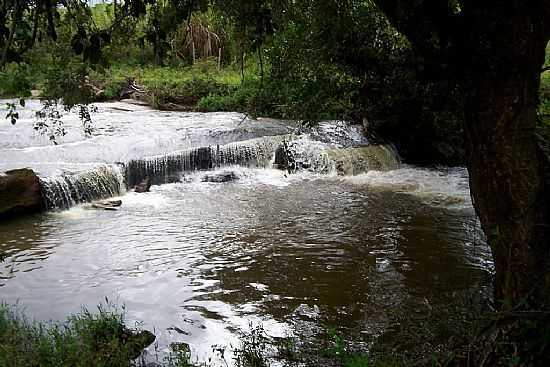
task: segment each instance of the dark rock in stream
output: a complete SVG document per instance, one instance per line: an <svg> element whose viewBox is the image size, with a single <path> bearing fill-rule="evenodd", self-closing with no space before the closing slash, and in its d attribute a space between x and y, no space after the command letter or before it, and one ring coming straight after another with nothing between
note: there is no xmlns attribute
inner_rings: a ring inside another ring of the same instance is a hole
<svg viewBox="0 0 550 367"><path fill-rule="evenodd" d="M147 176L147 177L137 185L135 186L134 190L136 193L140 193L149 192L152 183L150 177Z"/></svg>
<svg viewBox="0 0 550 367"><path fill-rule="evenodd" d="M154 334L147 330L143 330L138 332L127 330L129 332L127 341L126 342L129 347L130 355L131 359L135 359L139 357L145 348L146 348L154 342L156 338Z"/></svg>
<svg viewBox="0 0 550 367"><path fill-rule="evenodd" d="M210 182L221 183L234 181L239 179L239 178L235 172L231 171L223 171L219 172L215 172L206 174L201 178L202 182Z"/></svg>
<svg viewBox="0 0 550 367"><path fill-rule="evenodd" d="M274 164L274 168L281 170L287 170L290 174L295 167L295 160L292 153L287 144L284 140L283 143L277 147L275 151Z"/></svg>
<svg viewBox="0 0 550 367"><path fill-rule="evenodd" d="M133 360L139 357L145 349L155 341L156 337L154 334L147 330L136 330L127 328L124 324L119 323L108 327L101 327L91 328L89 331L89 336L93 341L92 347L98 355L103 355L110 352L109 348L119 348L123 347L127 350L129 359Z"/></svg>
<svg viewBox="0 0 550 367"><path fill-rule="evenodd" d="M12 218L19 215L36 213L44 210L44 202L41 191L40 180L32 169L23 168L5 172L5 175L0 175L0 220Z"/></svg>

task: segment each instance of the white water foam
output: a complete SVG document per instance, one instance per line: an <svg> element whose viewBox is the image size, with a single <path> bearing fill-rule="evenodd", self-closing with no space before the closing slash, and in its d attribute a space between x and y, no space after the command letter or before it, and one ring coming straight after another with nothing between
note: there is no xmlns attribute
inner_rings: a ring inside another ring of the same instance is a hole
<svg viewBox="0 0 550 367"><path fill-rule="evenodd" d="M409 166L405 166L401 168L385 172L377 171L372 171L355 176L347 176L340 178L344 181L355 185L365 186L372 190L377 190L390 191L414 195L433 205L465 207L471 207L472 205L469 191L468 174L465 168L428 169Z"/></svg>

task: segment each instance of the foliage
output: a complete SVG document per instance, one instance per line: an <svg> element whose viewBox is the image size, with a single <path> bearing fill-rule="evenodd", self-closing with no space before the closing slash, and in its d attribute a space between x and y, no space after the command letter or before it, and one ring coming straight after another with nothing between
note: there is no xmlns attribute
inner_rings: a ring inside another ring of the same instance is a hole
<svg viewBox="0 0 550 367"><path fill-rule="evenodd" d="M267 355L269 340L262 325L261 324L254 327L255 326L250 325L250 333L246 334L240 341L240 347L236 348L234 352L235 356L234 359L236 367L268 367L269 365Z"/></svg>
<svg viewBox="0 0 550 367"><path fill-rule="evenodd" d="M3 303L0 307L0 366L39 366L43 367L52 366L107 366L111 367L122 366L127 367L135 352L131 343L127 343L128 339L128 332L124 326L124 314L115 307L109 304L98 307L97 314L84 309L78 314L68 317L65 323L43 323L29 321L16 306L11 307Z"/></svg>
<svg viewBox="0 0 550 367"><path fill-rule="evenodd" d="M550 129L550 70L546 70L541 74L541 78L539 109L539 120L542 126ZM547 60L545 64L548 68L550 65L550 43L548 43L546 50L546 58Z"/></svg>
<svg viewBox="0 0 550 367"><path fill-rule="evenodd" d="M0 96L5 97L15 97L19 96L24 97L29 96L33 85L29 66L25 64L10 63L5 66L5 68L0 71Z"/></svg>

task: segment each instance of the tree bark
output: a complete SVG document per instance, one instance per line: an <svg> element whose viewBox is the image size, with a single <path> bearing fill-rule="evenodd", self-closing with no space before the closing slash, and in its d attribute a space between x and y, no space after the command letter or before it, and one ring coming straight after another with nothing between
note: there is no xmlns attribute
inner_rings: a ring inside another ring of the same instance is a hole
<svg viewBox="0 0 550 367"><path fill-rule="evenodd" d="M539 143L536 132L540 72L544 62L545 48L550 36L550 0L510 0L506 2L470 0L459 0L460 7L451 12L448 2L432 0L374 0L398 30L405 34L417 52L432 64L448 63L449 79L460 84L464 91L465 111L465 139L472 200L492 251L495 264L495 300L497 308L503 310L550 310L550 167L548 156Z"/></svg>
<svg viewBox="0 0 550 367"><path fill-rule="evenodd" d="M466 41L473 44L470 63L466 62L463 86L465 90L465 138L472 199L492 251L495 265L495 301L498 310L548 310L550 302L550 186L547 176L549 164L536 133L540 71L543 64L547 39L540 19L528 15L530 10L524 9L524 16L516 16L512 21L503 14L483 14L472 22L471 36ZM489 47L481 44L481 40L500 37L499 41ZM498 64L491 64L496 57L501 59Z"/></svg>
<svg viewBox="0 0 550 367"><path fill-rule="evenodd" d="M524 306L528 308L547 308L550 304L550 245L548 208L542 204L548 204L548 187L545 181L545 158L537 144L536 129L536 100L538 92L538 75L511 75L505 80L479 80L474 94L466 97L466 146L472 198L493 254L495 265L495 300L500 303L498 308L509 309Z"/></svg>
<svg viewBox="0 0 550 367"><path fill-rule="evenodd" d="M0 67L4 67L7 61L8 52L11 47L13 43L15 33L19 24L20 19L21 15L21 5L20 1L15 1L15 7L13 11L13 15L12 22L9 35L3 50L0 62Z"/></svg>

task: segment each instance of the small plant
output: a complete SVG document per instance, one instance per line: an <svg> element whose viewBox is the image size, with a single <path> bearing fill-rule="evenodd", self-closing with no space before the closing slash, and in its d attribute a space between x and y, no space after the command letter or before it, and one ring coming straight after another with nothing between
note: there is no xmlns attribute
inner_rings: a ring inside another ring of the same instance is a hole
<svg viewBox="0 0 550 367"><path fill-rule="evenodd" d="M236 367L268 367L269 363L267 353L270 344L269 343L270 338L267 335L262 325L254 326L250 323L250 333L247 334L240 340L241 346L233 351L235 355L234 359Z"/></svg>
<svg viewBox="0 0 550 367"><path fill-rule="evenodd" d="M191 353L189 345L185 343L170 343L170 349L169 354L165 357L165 363L170 367L191 367L195 366L191 361Z"/></svg>
<svg viewBox="0 0 550 367"><path fill-rule="evenodd" d="M6 102L6 111L7 109L6 119L10 119L11 124L14 126L19 118L19 114L17 111L17 107L16 103L12 103L8 102L7 104ZM22 107L26 106L25 105L25 99L21 98L19 101L19 105Z"/></svg>
<svg viewBox="0 0 550 367"><path fill-rule="evenodd" d="M334 329L328 329L328 335L330 339L331 345L326 349L325 354L329 357L335 357L342 358L346 355L346 350L345 341L342 335L341 335Z"/></svg>

